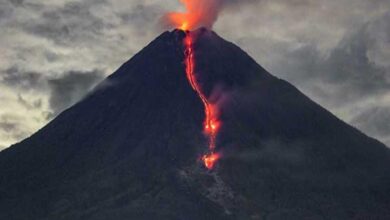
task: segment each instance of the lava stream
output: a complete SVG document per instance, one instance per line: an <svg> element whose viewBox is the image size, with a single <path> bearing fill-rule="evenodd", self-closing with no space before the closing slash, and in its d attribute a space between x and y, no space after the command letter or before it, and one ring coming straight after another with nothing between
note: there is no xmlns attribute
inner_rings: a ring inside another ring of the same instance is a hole
<svg viewBox="0 0 390 220"><path fill-rule="evenodd" d="M208 169L212 169L220 157L220 155L215 152L216 144L216 137L220 127L220 123L217 117L218 115L218 109L216 105L211 104L203 93L197 81L195 74L195 61L193 45L193 39L190 33L188 31L184 40L185 50L185 55L186 75L189 82L192 87L196 92L200 98L204 106L205 112L204 128L204 132L208 139L208 144L209 152L201 157L204 164Z"/></svg>

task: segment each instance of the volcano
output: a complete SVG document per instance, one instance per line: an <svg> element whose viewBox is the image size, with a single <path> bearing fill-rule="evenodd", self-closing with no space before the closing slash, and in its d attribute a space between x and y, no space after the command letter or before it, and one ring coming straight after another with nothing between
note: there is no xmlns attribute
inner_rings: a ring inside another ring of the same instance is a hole
<svg viewBox="0 0 390 220"><path fill-rule="evenodd" d="M189 33L179 30L163 33L111 75L82 100L62 113L34 135L0 153L0 219L20 220L49 219L84 219L88 220L127 219L311 219L390 219L390 151L386 146L345 123L311 100L289 83L270 74L237 46L221 38L214 32L202 28L190 33L196 36L192 46L195 63L194 74L204 96L218 104L221 124L215 140L215 151L221 155L212 169L208 169L202 161L202 156L209 152L203 126L205 115L204 104L186 77L186 57L184 40Z"/></svg>

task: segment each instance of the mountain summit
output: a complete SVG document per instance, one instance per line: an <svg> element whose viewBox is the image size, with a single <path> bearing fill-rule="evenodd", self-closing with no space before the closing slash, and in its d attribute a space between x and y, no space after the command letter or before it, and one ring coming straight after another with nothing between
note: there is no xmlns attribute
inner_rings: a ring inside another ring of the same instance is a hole
<svg viewBox="0 0 390 220"><path fill-rule="evenodd" d="M63 112L46 126L32 136L0 153L0 219L70 219L100 220L115 219L273 219L390 219L390 150L384 145L345 123L311 100L289 83L271 75L238 47L205 28L191 32L196 38L193 44L196 78L206 97L219 104L222 124L216 142L216 149L222 156L212 170L206 169L200 158L207 150L207 141L203 132L204 106L186 77L185 57L183 40L190 33L177 30L163 33L106 79L81 101Z"/></svg>

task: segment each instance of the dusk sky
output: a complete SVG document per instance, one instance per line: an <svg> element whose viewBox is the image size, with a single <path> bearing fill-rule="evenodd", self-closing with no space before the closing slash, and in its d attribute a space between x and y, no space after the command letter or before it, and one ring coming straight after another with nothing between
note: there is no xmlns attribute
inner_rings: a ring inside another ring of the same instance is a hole
<svg viewBox="0 0 390 220"><path fill-rule="evenodd" d="M343 120L390 146L390 1L383 0L226 0L226 4L213 29L222 37L236 44L246 51L261 65L274 75L290 82L315 101ZM62 111L81 99L91 89L165 30L160 24L160 19L167 11L182 10L178 1L174 0L81 0L34 1L30 0L0 0L0 149L4 149L30 135L46 124Z"/></svg>

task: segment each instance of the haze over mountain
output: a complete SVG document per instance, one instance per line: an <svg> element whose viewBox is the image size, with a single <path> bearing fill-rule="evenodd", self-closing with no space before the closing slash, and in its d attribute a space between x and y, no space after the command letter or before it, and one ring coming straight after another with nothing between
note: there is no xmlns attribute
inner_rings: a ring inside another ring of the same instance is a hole
<svg viewBox="0 0 390 220"><path fill-rule="evenodd" d="M194 32L197 37L194 45L197 77L207 96L216 96L222 99L221 119L223 123L216 148L223 156L214 169L209 172L198 159L207 149L205 137L202 133L203 107L200 99L187 81L184 64L183 41L186 33L178 30L163 33L140 52L123 65L80 102L63 112L49 124L29 138L0 153L0 219L216 219L390 219L390 150L381 143L369 137L335 117L329 112L309 99L292 85L271 75L238 47L224 40L214 33L205 29L200 29Z"/></svg>

